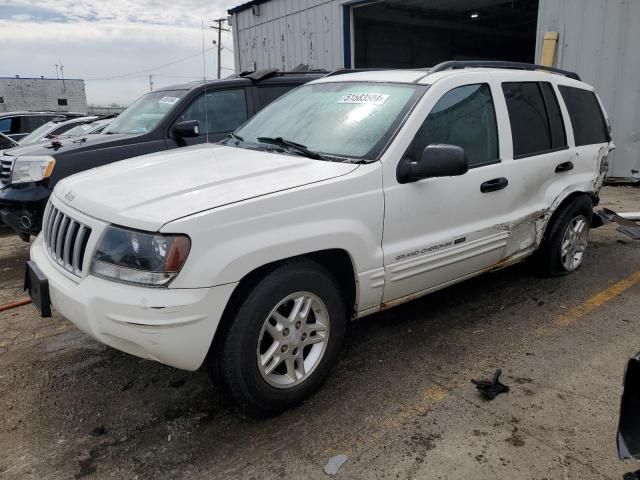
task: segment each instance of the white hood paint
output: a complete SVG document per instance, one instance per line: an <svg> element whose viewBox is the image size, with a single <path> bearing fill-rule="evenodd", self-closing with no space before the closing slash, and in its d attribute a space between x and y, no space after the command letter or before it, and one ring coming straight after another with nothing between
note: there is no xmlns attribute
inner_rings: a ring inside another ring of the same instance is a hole
<svg viewBox="0 0 640 480"><path fill-rule="evenodd" d="M172 220L210 209L344 175L356 169L357 165L316 160L295 156L270 153L216 145L205 144L162 152L118 162L69 177L58 183L54 193L59 200L88 215L107 222L154 232Z"/></svg>

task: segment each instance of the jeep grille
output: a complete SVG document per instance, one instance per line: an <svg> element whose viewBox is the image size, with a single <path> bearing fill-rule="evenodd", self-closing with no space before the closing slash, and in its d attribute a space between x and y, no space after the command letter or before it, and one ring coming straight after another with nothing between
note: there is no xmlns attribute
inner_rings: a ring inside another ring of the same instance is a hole
<svg viewBox="0 0 640 480"><path fill-rule="evenodd" d="M74 275L79 277L82 273L85 252L88 240L91 232L91 228L75 220L55 207L50 203L43 224L43 235L45 247L50 256L61 266Z"/></svg>

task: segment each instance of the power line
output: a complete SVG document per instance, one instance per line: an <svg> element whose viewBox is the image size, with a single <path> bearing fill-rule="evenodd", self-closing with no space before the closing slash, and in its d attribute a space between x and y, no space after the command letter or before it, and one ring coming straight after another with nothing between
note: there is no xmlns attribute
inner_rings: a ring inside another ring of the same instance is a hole
<svg viewBox="0 0 640 480"><path fill-rule="evenodd" d="M200 56L203 53L201 52L181 58L165 64L145 69L144 70L111 76L99 78L88 78L84 80L88 81L109 80L121 79L147 73L156 70L182 62L186 60ZM211 48L206 50L207 51L215 50L215 48Z"/></svg>

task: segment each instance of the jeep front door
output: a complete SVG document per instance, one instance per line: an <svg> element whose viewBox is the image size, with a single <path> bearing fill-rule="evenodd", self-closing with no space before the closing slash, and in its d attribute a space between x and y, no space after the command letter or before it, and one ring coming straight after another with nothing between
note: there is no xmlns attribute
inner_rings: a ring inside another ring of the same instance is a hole
<svg viewBox="0 0 640 480"><path fill-rule="evenodd" d="M384 302L390 302L414 294L421 294L444 286L456 280L472 275L497 263L504 257L509 230L499 225L509 216L509 182L500 158L502 140L498 132L507 127L504 115L497 115L493 100L499 84L489 83L487 74L470 73L463 78L445 78L432 85L398 138L383 158L384 171L385 212L383 242L385 273ZM397 166L403 158L418 159L425 147L432 144L449 144L464 148L469 164L469 172L458 176L427 178L402 185L397 179Z"/></svg>

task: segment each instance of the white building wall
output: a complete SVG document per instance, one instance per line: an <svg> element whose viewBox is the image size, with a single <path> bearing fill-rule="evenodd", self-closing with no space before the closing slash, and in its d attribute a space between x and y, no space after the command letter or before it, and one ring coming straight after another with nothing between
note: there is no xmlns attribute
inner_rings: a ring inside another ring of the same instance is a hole
<svg viewBox="0 0 640 480"><path fill-rule="evenodd" d="M301 64L308 65L312 68L322 68L331 70L344 65L342 4L345 0L273 0L259 5L259 15L254 15L251 8L244 10L233 15L234 44L236 55L236 71L240 71L265 68L278 68L282 70L290 70Z"/></svg>
<svg viewBox="0 0 640 480"><path fill-rule="evenodd" d="M0 96L2 100L0 104L0 112L29 110L27 111L48 110L66 112L87 112L87 104L84 80L65 80L34 78L0 78ZM58 105L58 99L67 99L67 106Z"/></svg>
<svg viewBox="0 0 640 480"><path fill-rule="evenodd" d="M539 59L545 31L559 31L559 39L555 66L578 72L585 81L595 86L602 98L612 122L617 150L613 155L610 176L626 178L633 177L640 178L640 0L540 0L536 54ZM275 67L287 71L301 64L306 64L313 68L336 69L344 66L343 5L360 3L352 0L272 0L259 4L259 15L254 15L250 7L233 15L235 62L237 71Z"/></svg>
<svg viewBox="0 0 640 480"><path fill-rule="evenodd" d="M612 157L610 176L623 178L640 177L640 0L540 0L536 58L540 58L543 36L546 31L559 31L559 39L556 54L555 66L577 72L583 80L591 84L596 88L604 103L612 123L614 139L617 148Z"/></svg>

